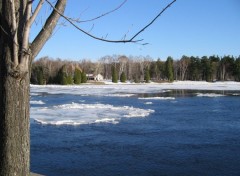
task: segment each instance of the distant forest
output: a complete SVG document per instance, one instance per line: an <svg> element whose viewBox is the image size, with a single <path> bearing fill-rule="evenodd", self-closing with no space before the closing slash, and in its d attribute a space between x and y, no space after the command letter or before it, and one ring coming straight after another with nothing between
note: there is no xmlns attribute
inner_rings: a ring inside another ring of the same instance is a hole
<svg viewBox="0 0 240 176"><path fill-rule="evenodd" d="M93 62L90 60L70 61L59 59L52 59L48 57L44 57L37 60L33 63L31 74L31 84L60 84L64 85L69 84L79 84L87 82L87 78L86 74L92 74L94 75L101 74L105 80L111 80L117 83L119 79L122 82L129 81L138 83L139 82L147 82L151 81L160 82L179 80L206 81L210 82L215 81L240 81L240 57L226 56L221 57L213 55L209 57L205 56L201 57L188 56L184 56L180 59L175 59L168 57L165 62L160 59L154 60L148 56L134 56L114 55L112 56L106 56L101 58L97 61Z"/></svg>

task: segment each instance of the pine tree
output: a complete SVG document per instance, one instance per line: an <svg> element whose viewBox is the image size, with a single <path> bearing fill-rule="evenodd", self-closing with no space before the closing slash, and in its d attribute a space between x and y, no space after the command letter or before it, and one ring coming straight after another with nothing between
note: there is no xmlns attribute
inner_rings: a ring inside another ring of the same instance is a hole
<svg viewBox="0 0 240 176"><path fill-rule="evenodd" d="M165 61L166 71L166 75L169 81L169 82L173 82L174 80L173 74L174 76L173 69L173 59L170 57L168 57L166 63Z"/></svg>
<svg viewBox="0 0 240 176"><path fill-rule="evenodd" d="M81 84L81 71L77 68L76 67L74 74L74 84Z"/></svg>
<svg viewBox="0 0 240 176"><path fill-rule="evenodd" d="M240 56L235 60L234 69L234 73L235 79L236 81L240 81Z"/></svg>
<svg viewBox="0 0 240 176"><path fill-rule="evenodd" d="M150 81L150 74L149 69L146 69L145 72L144 78L146 83L149 83Z"/></svg>
<svg viewBox="0 0 240 176"><path fill-rule="evenodd" d="M41 66L36 66L32 68L31 79L31 83L36 84L43 85L45 83L43 70Z"/></svg>
<svg viewBox="0 0 240 176"><path fill-rule="evenodd" d="M40 67L37 71L37 77L38 83L39 85L43 85L44 83L43 72L41 68Z"/></svg>
<svg viewBox="0 0 240 176"><path fill-rule="evenodd" d="M112 81L113 83L117 83L118 81L116 68L113 66L112 69Z"/></svg>
<svg viewBox="0 0 240 176"><path fill-rule="evenodd" d="M202 68L202 75L203 75L202 79L207 81L207 82L211 81L212 76L212 72L211 63L207 56L203 56L201 60Z"/></svg>
<svg viewBox="0 0 240 176"><path fill-rule="evenodd" d="M120 81L123 83L127 82L126 81L126 76L124 72L122 72L122 74L120 76Z"/></svg>
<svg viewBox="0 0 240 176"><path fill-rule="evenodd" d="M83 71L81 74L81 83L86 83L87 81L87 77L85 72Z"/></svg>
<svg viewBox="0 0 240 176"><path fill-rule="evenodd" d="M63 67L59 70L55 79L56 81L56 83L63 85L67 85L68 83L67 79L66 66L64 65L65 66L61 66Z"/></svg>
<svg viewBox="0 0 240 176"><path fill-rule="evenodd" d="M73 79L72 75L68 75L66 78L67 80L67 84L73 84Z"/></svg>
<svg viewBox="0 0 240 176"><path fill-rule="evenodd" d="M65 72L63 72L62 76L63 74L61 82L62 85L67 85L68 83L68 81L67 76Z"/></svg>

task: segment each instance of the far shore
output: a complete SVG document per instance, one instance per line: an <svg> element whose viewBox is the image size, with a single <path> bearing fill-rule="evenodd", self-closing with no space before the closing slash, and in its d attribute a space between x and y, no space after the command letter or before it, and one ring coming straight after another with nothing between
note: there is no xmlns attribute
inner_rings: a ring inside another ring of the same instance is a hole
<svg viewBox="0 0 240 176"><path fill-rule="evenodd" d="M198 81L175 81L171 83L167 82L158 83L154 82L146 83L133 83L129 82L123 83L120 82L116 83L112 83L111 81L106 81L102 82L93 82L77 85L31 85L31 88L43 87L50 88L55 88L59 89L64 88L79 88L87 86L89 86L89 88L99 86L119 87L117 86L126 87L133 87L131 86L138 87L146 88L151 87L156 87L162 89L167 89L178 90L182 89L191 90L229 90L240 91L240 82L230 81L218 81L214 82Z"/></svg>

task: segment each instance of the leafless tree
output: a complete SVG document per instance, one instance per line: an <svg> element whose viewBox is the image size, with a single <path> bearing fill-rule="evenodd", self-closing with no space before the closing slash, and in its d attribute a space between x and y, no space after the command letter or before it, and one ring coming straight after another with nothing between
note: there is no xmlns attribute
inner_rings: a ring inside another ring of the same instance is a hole
<svg viewBox="0 0 240 176"><path fill-rule="evenodd" d="M100 61L96 61L98 62L94 63L94 73L95 75L99 74L103 74L103 69L104 71L103 65Z"/></svg>
<svg viewBox="0 0 240 176"><path fill-rule="evenodd" d="M112 60L111 56L106 56L102 57L99 61L101 64L102 62L103 67L103 75L105 79L110 79L111 77L111 68Z"/></svg>
<svg viewBox="0 0 240 176"><path fill-rule="evenodd" d="M134 61L133 60L132 56L130 56L129 58L128 56L127 69L127 73L126 71L127 78L128 80L132 80L133 78L133 73L132 75L133 69L132 69Z"/></svg>
<svg viewBox="0 0 240 176"><path fill-rule="evenodd" d="M83 71L88 74L93 74L95 70L94 71L95 64L89 59L84 59L80 61L80 64Z"/></svg>
<svg viewBox="0 0 240 176"><path fill-rule="evenodd" d="M125 56L121 56L118 58L119 66L119 77L120 79L120 75L124 72L126 73L126 69L128 69L126 67L128 62L128 58Z"/></svg>
<svg viewBox="0 0 240 176"><path fill-rule="evenodd" d="M188 67L190 63L190 58L186 56L182 56L182 57L179 62L179 67L180 75L180 79L183 80L185 79L185 75Z"/></svg>

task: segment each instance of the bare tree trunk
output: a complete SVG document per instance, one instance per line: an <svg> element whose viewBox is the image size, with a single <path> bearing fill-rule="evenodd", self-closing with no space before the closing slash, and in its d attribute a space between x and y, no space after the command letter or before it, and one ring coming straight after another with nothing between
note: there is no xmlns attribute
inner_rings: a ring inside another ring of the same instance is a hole
<svg viewBox="0 0 240 176"><path fill-rule="evenodd" d="M15 176L20 175L29 176L29 154L30 150L29 137L29 75L27 71L29 67L29 55L24 52L20 52L19 47L25 47L23 37L19 34L24 32L23 23L17 21L16 12L21 6L23 14L27 9L22 7L27 4L25 0L20 3L17 1L3 1L0 21L1 29L0 33L1 37L0 48L0 116L0 176ZM19 14L22 18L25 15Z"/></svg>
<svg viewBox="0 0 240 176"><path fill-rule="evenodd" d="M0 108L1 106L0 115L0 166L0 176L16 176L20 175L29 176L29 155L30 151L29 128L29 74L26 74L24 77L20 78L13 77L8 71L9 63L8 61L11 60L11 52L7 49L4 55L1 52L1 61L0 66L1 70L0 85ZM2 44L1 47L2 50Z"/></svg>
<svg viewBox="0 0 240 176"><path fill-rule="evenodd" d="M180 78L182 81L186 79L186 72L188 68L190 61L190 60L187 56L183 56L179 62L180 72Z"/></svg>
<svg viewBox="0 0 240 176"><path fill-rule="evenodd" d="M53 11L45 23L44 28L35 39L31 46L29 46L29 38L30 28L44 1L45 0L40 0L37 7L31 17L32 1L26 0L4 0L0 2L1 7L0 10L0 86L0 176L29 176L30 162L29 111L29 86L31 66L31 61L39 52L50 36L60 17L59 13L63 13L66 5L66 0L58 0L56 3L56 8L59 12Z"/></svg>

